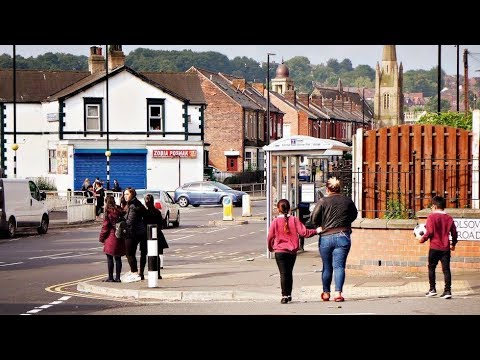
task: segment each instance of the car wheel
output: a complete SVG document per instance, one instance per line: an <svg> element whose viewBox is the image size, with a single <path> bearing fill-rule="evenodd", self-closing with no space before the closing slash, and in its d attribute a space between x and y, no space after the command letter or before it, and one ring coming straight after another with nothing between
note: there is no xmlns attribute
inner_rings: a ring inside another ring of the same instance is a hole
<svg viewBox="0 0 480 360"><path fill-rule="evenodd" d="M181 196L177 201L178 205L182 207L187 207L189 204L189 202L187 198L183 196Z"/></svg>
<svg viewBox="0 0 480 360"><path fill-rule="evenodd" d="M11 238L15 237L16 233L16 223L14 218L12 216L9 220L8 225L8 236Z"/></svg>
<svg viewBox="0 0 480 360"><path fill-rule="evenodd" d="M180 223L180 213L178 210L176 220L172 223L173 225L173 227L179 227Z"/></svg>
<svg viewBox="0 0 480 360"><path fill-rule="evenodd" d="M170 222L169 218L169 214L167 213L164 220L164 227L166 230L169 226Z"/></svg>
<svg viewBox="0 0 480 360"><path fill-rule="evenodd" d="M37 232L40 234L46 234L48 230L49 226L49 219L48 215L44 214L42 218L41 224L40 227L37 228Z"/></svg>

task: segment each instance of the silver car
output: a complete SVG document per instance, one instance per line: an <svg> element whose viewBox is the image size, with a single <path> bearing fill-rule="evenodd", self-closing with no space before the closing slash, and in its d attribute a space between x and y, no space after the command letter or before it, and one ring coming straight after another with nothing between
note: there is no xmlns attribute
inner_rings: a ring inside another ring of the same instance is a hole
<svg viewBox="0 0 480 360"><path fill-rule="evenodd" d="M137 197L144 205L144 198L147 193L153 195L155 207L161 211L164 222L164 227L167 228L172 224L173 227L178 227L180 224L180 207L174 202L172 198L167 191L162 190L148 189L136 189Z"/></svg>

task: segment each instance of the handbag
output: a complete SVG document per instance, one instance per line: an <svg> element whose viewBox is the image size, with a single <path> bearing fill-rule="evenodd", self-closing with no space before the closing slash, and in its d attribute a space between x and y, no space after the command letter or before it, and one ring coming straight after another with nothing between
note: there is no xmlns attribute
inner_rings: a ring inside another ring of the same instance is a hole
<svg viewBox="0 0 480 360"><path fill-rule="evenodd" d="M127 229L127 225L125 219L122 217L120 217L117 221L115 225L115 236L119 239L124 239L126 235Z"/></svg>

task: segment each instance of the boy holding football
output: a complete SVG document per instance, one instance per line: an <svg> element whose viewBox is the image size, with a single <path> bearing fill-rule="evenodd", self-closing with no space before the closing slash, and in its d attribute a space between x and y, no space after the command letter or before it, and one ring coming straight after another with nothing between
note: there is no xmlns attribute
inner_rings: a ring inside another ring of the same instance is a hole
<svg viewBox="0 0 480 360"><path fill-rule="evenodd" d="M441 262L445 285L444 286L444 291L440 297L446 299L452 298L451 289L451 276L450 265L451 251L455 251L455 246L458 241L457 229L452 217L444 211L446 204L446 200L440 196L434 196L432 200L432 213L427 217L426 224L426 232L419 240L420 244L430 239L430 245L428 257L428 272L430 289L426 294L427 297L437 296L436 287L436 280L435 273L438 262ZM450 234L452 239L450 244L449 236Z"/></svg>

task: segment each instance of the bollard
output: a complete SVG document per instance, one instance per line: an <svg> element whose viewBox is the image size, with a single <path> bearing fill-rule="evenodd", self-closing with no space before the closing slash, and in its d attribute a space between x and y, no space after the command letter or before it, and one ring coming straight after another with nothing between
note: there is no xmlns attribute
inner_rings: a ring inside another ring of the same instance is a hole
<svg viewBox="0 0 480 360"><path fill-rule="evenodd" d="M224 196L222 201L223 207L223 220L226 221L232 221L233 219L233 205L232 198L229 196Z"/></svg>
<svg viewBox="0 0 480 360"><path fill-rule="evenodd" d="M148 267L148 288L158 287L158 282L157 273L159 268L159 264L157 234L157 225L149 224L147 227L147 245Z"/></svg>
<svg viewBox="0 0 480 360"><path fill-rule="evenodd" d="M252 216L251 212L251 208L250 195L247 194L242 196L242 216L247 217L248 217Z"/></svg>

